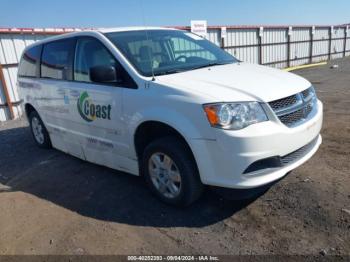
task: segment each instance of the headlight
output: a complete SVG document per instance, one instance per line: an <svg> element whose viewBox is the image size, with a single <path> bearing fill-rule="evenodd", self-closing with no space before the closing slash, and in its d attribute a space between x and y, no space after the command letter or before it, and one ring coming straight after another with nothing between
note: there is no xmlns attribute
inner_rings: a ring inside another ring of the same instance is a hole
<svg viewBox="0 0 350 262"><path fill-rule="evenodd" d="M261 106L258 102L239 102L235 103L223 103L207 104L203 105L205 111L209 122L211 126L224 129L231 129L236 130L241 129L253 124L260 122L267 121L268 119L265 112Z"/></svg>

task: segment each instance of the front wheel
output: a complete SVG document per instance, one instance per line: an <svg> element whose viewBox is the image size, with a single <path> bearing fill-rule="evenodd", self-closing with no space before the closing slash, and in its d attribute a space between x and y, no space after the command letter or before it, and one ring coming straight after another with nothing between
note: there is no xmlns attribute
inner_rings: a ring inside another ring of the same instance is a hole
<svg viewBox="0 0 350 262"><path fill-rule="evenodd" d="M172 137L164 137L156 140L150 143L146 148L143 155L142 164L142 172L148 185L154 194L158 196L163 201L169 204L180 206L186 206L192 203L199 198L203 190L203 186L200 180L196 164L191 153L186 145L179 139Z"/></svg>
<svg viewBox="0 0 350 262"><path fill-rule="evenodd" d="M42 148L51 148L51 142L48 131L47 130L39 115L36 111L34 111L30 113L29 117L29 121L32 135L37 145Z"/></svg>

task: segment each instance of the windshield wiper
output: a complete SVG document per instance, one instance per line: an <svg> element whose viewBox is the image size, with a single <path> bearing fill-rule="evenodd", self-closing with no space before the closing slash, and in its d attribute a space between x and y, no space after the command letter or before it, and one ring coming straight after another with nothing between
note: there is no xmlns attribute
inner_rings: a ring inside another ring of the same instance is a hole
<svg viewBox="0 0 350 262"><path fill-rule="evenodd" d="M158 72L154 75L164 75L178 73L190 70L192 69L171 69L169 70Z"/></svg>
<svg viewBox="0 0 350 262"><path fill-rule="evenodd" d="M226 63L213 62L208 64L196 66L188 68L176 69L171 69L155 73L155 75L162 75L173 74L188 71L202 68L214 66L220 65L224 65L234 63L232 62L224 62Z"/></svg>
<svg viewBox="0 0 350 262"><path fill-rule="evenodd" d="M201 65L190 68L190 70L200 69L203 68L215 66L222 65L230 64L234 62L226 62L222 63L216 62L212 62L214 63L210 63L203 65Z"/></svg>

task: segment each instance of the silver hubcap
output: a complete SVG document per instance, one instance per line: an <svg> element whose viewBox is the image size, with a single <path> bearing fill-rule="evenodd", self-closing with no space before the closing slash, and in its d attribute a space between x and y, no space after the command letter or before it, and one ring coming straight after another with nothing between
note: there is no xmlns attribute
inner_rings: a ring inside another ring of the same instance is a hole
<svg viewBox="0 0 350 262"><path fill-rule="evenodd" d="M39 144L43 144L44 142L43 126L41 124L38 118L34 117L32 119L32 129L34 136L36 140Z"/></svg>
<svg viewBox="0 0 350 262"><path fill-rule="evenodd" d="M174 198L179 195L181 187L181 178L179 170L173 160L167 155L163 153L157 152L150 157L148 167L151 180L156 189L164 196L168 198Z"/></svg>

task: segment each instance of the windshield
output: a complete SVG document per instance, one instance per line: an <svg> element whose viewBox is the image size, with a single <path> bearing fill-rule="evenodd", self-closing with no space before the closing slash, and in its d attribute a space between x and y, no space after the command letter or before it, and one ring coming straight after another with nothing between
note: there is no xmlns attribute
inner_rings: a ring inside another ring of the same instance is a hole
<svg viewBox="0 0 350 262"><path fill-rule="evenodd" d="M212 43L194 34L185 31L173 30L141 30L139 31L131 31L107 33L105 34L130 62L137 70L141 74L145 76L152 76L152 70L154 75L161 75L180 72L209 66L225 64L237 62L238 60Z"/></svg>

